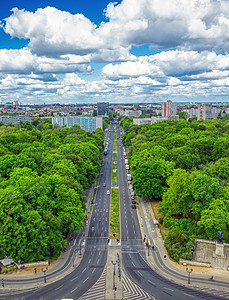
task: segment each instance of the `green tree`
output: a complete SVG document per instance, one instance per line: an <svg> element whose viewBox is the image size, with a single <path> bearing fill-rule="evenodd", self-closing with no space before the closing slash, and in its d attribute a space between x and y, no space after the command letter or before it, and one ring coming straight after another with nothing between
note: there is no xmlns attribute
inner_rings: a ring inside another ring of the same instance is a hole
<svg viewBox="0 0 229 300"><path fill-rule="evenodd" d="M142 164L142 166L138 168L138 169L134 178L133 184L134 188L139 196L148 197L152 200L156 198L156 199L161 198L162 194L166 187L166 180L172 173L174 169L174 164L171 162L169 162L161 160L162 161L150 161L146 163Z"/></svg>
<svg viewBox="0 0 229 300"><path fill-rule="evenodd" d="M217 237L217 233L220 228L224 233L225 234L227 230L227 228L229 224L229 214L228 209L222 199L214 199L210 204L208 208L204 209L201 213L201 217L199 223L198 221L198 226L202 228L203 228L206 233L206 237L210 239L213 239Z"/></svg>

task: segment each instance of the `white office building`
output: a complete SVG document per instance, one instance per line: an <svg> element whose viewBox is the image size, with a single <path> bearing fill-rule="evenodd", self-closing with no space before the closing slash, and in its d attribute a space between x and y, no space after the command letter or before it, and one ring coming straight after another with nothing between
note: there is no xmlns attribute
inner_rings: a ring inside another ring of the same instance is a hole
<svg viewBox="0 0 229 300"><path fill-rule="evenodd" d="M95 129L99 128L103 129L103 118L101 117L92 117L72 116L66 116L64 117L56 116L52 118L52 122L53 126L58 125L58 126L62 126L66 125L67 127L71 127L75 125L79 125L81 129L91 132L95 131Z"/></svg>

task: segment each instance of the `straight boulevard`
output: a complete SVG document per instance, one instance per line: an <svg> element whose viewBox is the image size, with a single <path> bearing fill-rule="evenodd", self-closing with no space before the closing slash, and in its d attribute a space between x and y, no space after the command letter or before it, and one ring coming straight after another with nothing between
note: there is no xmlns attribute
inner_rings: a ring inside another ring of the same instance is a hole
<svg viewBox="0 0 229 300"><path fill-rule="evenodd" d="M120 208L121 226L121 238L122 260L123 266L128 277L143 290L149 294L152 299L158 299L162 300L173 299L179 300L180 299L221 299L223 298L185 287L175 283L163 277L157 273L150 267L146 261L145 250L142 238L136 210L131 208L131 203L128 186L124 161L123 150L121 142L121 138L118 138L118 161L119 183ZM120 128L117 124L117 137L120 137ZM160 260L158 266L160 269Z"/></svg>
<svg viewBox="0 0 229 300"><path fill-rule="evenodd" d="M47 300L60 300L65 298L70 299L78 299L88 290L92 287L102 274L107 261L108 240L109 230L110 197L110 195L107 195L107 189L111 190L112 163L114 132L114 126L110 125L110 139L107 156L105 156L102 168L94 204L94 207L90 219L88 234L84 248L82 259L78 267L75 268L72 272L56 282L25 291L15 291L7 290L7 286L13 289L15 285L23 287L23 285L31 281L32 278L20 280L20 277L16 280L11 281L9 276L5 281L6 288L0 292L0 300L5 299L21 299L25 300L27 299L34 300L38 299ZM72 249L73 261L75 255L79 255L79 248L78 246L74 249ZM46 276L47 284L51 279L51 274ZM104 183L106 183L106 187L102 187ZM41 285L42 281L36 284ZM73 264L69 267L73 269Z"/></svg>

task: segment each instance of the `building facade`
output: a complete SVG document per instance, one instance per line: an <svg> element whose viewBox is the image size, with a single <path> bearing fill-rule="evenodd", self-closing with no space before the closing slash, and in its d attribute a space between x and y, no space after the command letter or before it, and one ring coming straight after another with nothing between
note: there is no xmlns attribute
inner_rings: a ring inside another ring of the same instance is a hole
<svg viewBox="0 0 229 300"><path fill-rule="evenodd" d="M178 121L179 119L179 115L175 115L171 116L163 116L165 117L161 116L152 116L151 119L151 124L158 122L161 122L166 120L171 121Z"/></svg>
<svg viewBox="0 0 229 300"><path fill-rule="evenodd" d="M97 104L97 108L98 116L109 116L109 102L98 102Z"/></svg>
<svg viewBox="0 0 229 300"><path fill-rule="evenodd" d="M52 118L52 122L53 126L57 125L58 126L62 126L66 125L67 127L71 127L75 125L79 125L81 129L85 130L86 131L92 132L99 128L103 129L103 118L101 117L92 117L72 116L66 116L64 117L56 116Z"/></svg>
<svg viewBox="0 0 229 300"><path fill-rule="evenodd" d="M147 124L151 124L151 118L134 118L133 121L133 125L140 125Z"/></svg>
<svg viewBox="0 0 229 300"><path fill-rule="evenodd" d="M175 102L171 102L173 101L169 100L166 102L162 102L161 105L161 116L164 117L171 116L175 116L177 113L177 103Z"/></svg>
<svg viewBox="0 0 229 300"><path fill-rule="evenodd" d="M198 104L197 119L198 120L208 120L212 118L212 106L211 104L201 103L203 104Z"/></svg>
<svg viewBox="0 0 229 300"><path fill-rule="evenodd" d="M0 123L1 121L4 125L8 125L10 124L15 126L20 122L25 122L27 121L31 123L31 116L17 115L4 115L0 116Z"/></svg>
<svg viewBox="0 0 229 300"><path fill-rule="evenodd" d="M125 116L130 117L134 117L138 118L142 113L141 110L132 110L126 109L125 112Z"/></svg>

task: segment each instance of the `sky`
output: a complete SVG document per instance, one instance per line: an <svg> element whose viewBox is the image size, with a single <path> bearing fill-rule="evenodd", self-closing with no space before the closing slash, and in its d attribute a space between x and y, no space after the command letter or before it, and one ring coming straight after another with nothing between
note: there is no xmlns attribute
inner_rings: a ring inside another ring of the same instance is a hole
<svg viewBox="0 0 229 300"><path fill-rule="evenodd" d="M0 0L0 102L4 103L18 99L22 104L45 103L95 103L101 101L108 101L112 103L156 103L169 100L180 102L229 102L229 0L127 0L112 2L104 0L39 0Z"/></svg>

